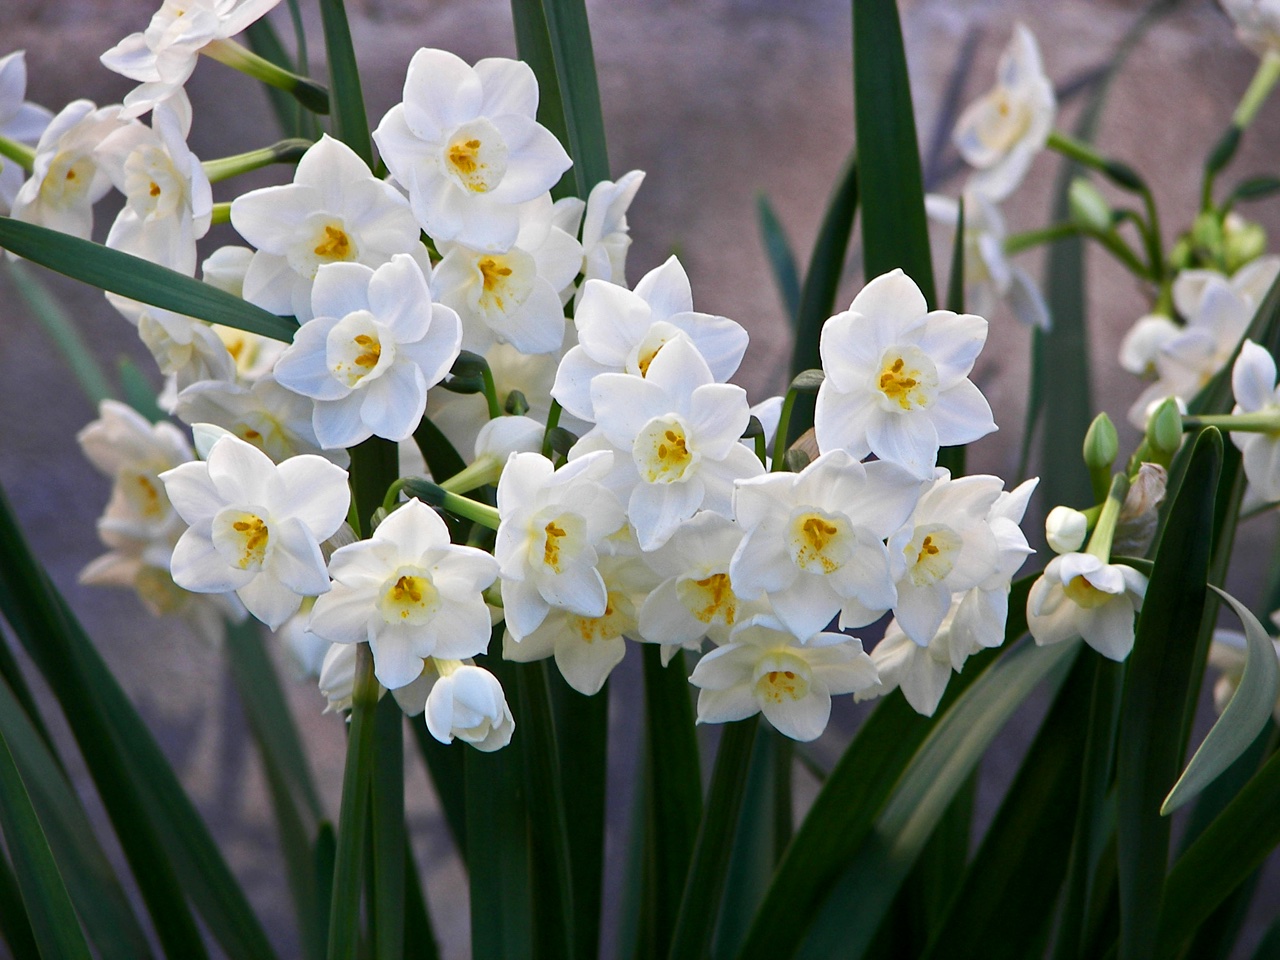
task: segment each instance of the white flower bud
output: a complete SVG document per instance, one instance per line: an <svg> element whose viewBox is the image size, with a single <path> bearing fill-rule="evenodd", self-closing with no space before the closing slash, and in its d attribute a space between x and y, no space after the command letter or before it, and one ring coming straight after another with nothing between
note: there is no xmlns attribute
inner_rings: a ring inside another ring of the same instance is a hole
<svg viewBox="0 0 1280 960"><path fill-rule="evenodd" d="M432 687L426 702L426 722L431 735L443 743L450 743L455 736L484 752L491 752L506 746L510 741L515 725L501 685L495 676L481 667L436 659L435 664L441 675Z"/></svg>
<svg viewBox="0 0 1280 960"><path fill-rule="evenodd" d="M1079 550L1084 543L1088 529L1088 519L1083 513L1065 506L1058 506L1052 509L1046 519L1046 538L1049 545L1057 554L1071 553Z"/></svg>

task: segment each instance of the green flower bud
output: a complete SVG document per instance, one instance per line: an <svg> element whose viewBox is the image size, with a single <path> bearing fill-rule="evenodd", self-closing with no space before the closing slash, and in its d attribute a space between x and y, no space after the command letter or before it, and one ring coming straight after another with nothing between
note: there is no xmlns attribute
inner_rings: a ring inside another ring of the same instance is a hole
<svg viewBox="0 0 1280 960"><path fill-rule="evenodd" d="M1086 434L1083 446L1083 455L1086 466L1091 470L1104 470L1109 471L1118 454L1118 436L1115 426L1106 413L1100 413L1092 422Z"/></svg>
<svg viewBox="0 0 1280 960"><path fill-rule="evenodd" d="M1225 265L1228 273L1232 273L1265 253L1267 248L1267 237L1265 229L1258 223L1249 221L1235 213L1230 213L1223 222L1223 245Z"/></svg>
<svg viewBox="0 0 1280 960"><path fill-rule="evenodd" d="M1163 466L1167 467L1180 446L1183 434L1182 417L1176 398L1170 397L1164 401L1148 421L1146 435L1147 440L1154 458Z"/></svg>
<svg viewBox="0 0 1280 960"><path fill-rule="evenodd" d="M1077 177L1072 182L1069 189L1069 202L1072 219L1085 230L1094 233L1109 233L1112 228L1112 211L1106 200L1098 190L1087 178Z"/></svg>

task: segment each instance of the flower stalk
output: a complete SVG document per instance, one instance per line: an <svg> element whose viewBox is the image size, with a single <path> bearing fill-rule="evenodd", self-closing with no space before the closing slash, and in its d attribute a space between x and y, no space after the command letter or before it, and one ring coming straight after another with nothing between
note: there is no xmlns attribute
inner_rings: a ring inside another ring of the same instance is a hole
<svg viewBox="0 0 1280 960"><path fill-rule="evenodd" d="M305 107L315 113L327 115L330 109L328 90L322 85L308 78L297 75L265 59L234 40L224 39L213 41L201 49L201 53L255 79L289 93Z"/></svg>

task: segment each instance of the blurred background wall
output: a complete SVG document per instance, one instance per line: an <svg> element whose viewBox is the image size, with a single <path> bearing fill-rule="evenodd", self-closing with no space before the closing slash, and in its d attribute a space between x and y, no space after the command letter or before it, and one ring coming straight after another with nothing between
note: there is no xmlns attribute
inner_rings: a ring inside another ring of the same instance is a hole
<svg viewBox="0 0 1280 960"><path fill-rule="evenodd" d="M632 209L631 282L676 251L691 274L697 309L734 317L751 332L752 344L740 378L755 403L785 387L789 332L756 227L756 194L769 196L804 264L835 178L853 144L848 0L600 0L589 3L613 174L644 168L648 177ZM287 954L296 947L265 793L239 709L219 656L176 624L151 619L131 595L78 586L77 571L101 552L93 529L109 487L81 458L73 435L96 415L0 271L0 481L39 553L159 736ZM1154 187L1169 243L1195 212L1201 164L1252 75L1257 59L1237 43L1225 15L1209 0L1187 0L1148 32L1118 78L1096 138L1102 150L1138 167ZM1015 20L1025 21L1039 37L1048 74L1065 90L1086 90L1144 4L1120 0L906 0L901 6L928 188L955 196L962 185L945 132L937 133L946 88L960 70L963 104L986 89ZM75 97L117 102L130 83L102 68L96 57L128 33L143 29L156 5L150 0L5 0L0 6L0 54L26 49L30 98L56 111ZM468 60L515 53L508 6L498 0L349 0L371 123L400 98L405 67L418 46L445 46ZM1001 432L974 445L970 468L1013 478L1026 403L1029 332L1000 311L974 378L991 400ZM203 62L189 88L196 111L191 146L202 159L235 153L276 139L265 97L250 81L213 62ZM1141 386L1114 363L1119 338L1148 305L1132 279L1109 259L1091 249L1089 319L1097 405L1120 423ZM410 761L410 807L447 956L466 957L465 890L415 756ZM50 281L104 364L128 355L148 372L155 368L130 327L93 291L59 279ZM324 702L308 682L290 689L332 811L336 809L345 743L339 719L319 714ZM1059 160L1046 154L1004 210L1011 231L1046 225ZM1230 177L1277 172L1280 104L1272 102L1248 134ZM1241 544L1239 594L1253 601L1274 531L1274 517L1250 521ZM631 792L631 761L624 758L611 778L610 860L620 862ZM983 794L988 818L1023 737L1015 729L985 774ZM635 653L614 685L614 718L634 717ZM215 200L289 176L278 170L215 187ZM1263 203L1244 211L1280 237L1280 203ZM856 242L839 304L845 305L862 283ZM1258 915L1274 914L1280 899L1275 882L1261 894ZM1059 128L1070 129L1083 96L1065 98ZM633 731L619 718L614 735L624 756L634 744ZM223 226L204 240L202 255L235 237ZM99 240L116 211L110 199L98 208ZM935 235L940 271L951 238ZM291 34L284 9L272 15L283 37ZM312 51L323 49L317 22L310 23ZM830 734L818 747L835 753L839 738ZM1042 275L1038 254L1027 258L1034 275Z"/></svg>

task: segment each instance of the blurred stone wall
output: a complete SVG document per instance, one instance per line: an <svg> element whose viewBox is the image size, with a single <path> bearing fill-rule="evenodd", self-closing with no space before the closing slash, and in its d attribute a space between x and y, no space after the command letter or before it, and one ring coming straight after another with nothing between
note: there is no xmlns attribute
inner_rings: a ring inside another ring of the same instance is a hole
<svg viewBox="0 0 1280 960"><path fill-rule="evenodd" d="M768 194L804 263L835 178L853 143L849 3L839 0L601 0L589 3L613 173L641 167L649 175L632 211L631 281L676 251L689 269L698 309L734 317L750 330L753 342L740 378L755 402L784 387L789 333L756 230L755 195ZM0 272L0 480L37 550L158 734L287 956L297 951L266 795L219 652L202 646L179 627L150 619L131 596L78 586L76 573L99 552L93 527L109 489L80 456L73 436L95 414ZM1169 243L1195 211L1201 162L1252 75L1256 59L1236 42L1224 14L1207 0L1186 0L1146 35L1115 85L1097 139L1103 151L1138 166L1155 188ZM962 103L984 90L1015 20L1024 20L1040 38L1048 72L1062 86L1103 65L1143 4L1113 0L910 1L902 11L922 146L930 170L951 169L954 152L934 137L944 92L965 48L973 49ZM97 54L146 23L155 6L147 0L6 0L0 7L0 54L26 48L31 98L55 110L79 96L105 103L122 98L129 84L98 65ZM467 59L514 54L508 6L497 0L352 0L353 29L372 123L399 98L406 64L419 46L445 46ZM1003 429L973 448L971 468L1013 475L1027 396L1028 333L1003 311L991 318L991 337L975 373ZM1119 423L1140 386L1114 363L1118 340L1147 304L1131 278L1097 250L1089 253L1090 326L1097 404ZM197 117L190 142L201 158L231 154L275 139L265 99L250 81L206 61L189 86ZM446 956L467 956L466 891L415 757L410 759L410 809ZM622 861L636 737L624 718L637 716L635 654L613 685L617 769L610 774L610 864ZM111 366L123 355L153 369L132 331L93 291L59 280L52 283L98 357ZM295 684L290 690L331 812L336 813L344 746L340 720L319 714L322 702L311 684ZM1004 211L1012 231L1045 225L1058 161L1045 155ZM1230 176L1275 172L1280 104L1270 103L1248 135ZM984 817L990 816L1035 712L1033 707L987 767L982 790ZM1248 523L1239 555L1257 578L1274 532L1273 517ZM1275 237L1280 229L1280 203L1247 208ZM860 285L857 244L841 299L844 305ZM1280 905L1274 881L1254 914L1264 918ZM234 237L222 226L205 241L204 253ZM313 62L322 46L314 11L309 11ZM954 175L930 186L955 196L962 181ZM99 238L116 212L108 200L99 209ZM1256 598L1257 583L1245 576L1236 587L1247 601ZM1070 128L1080 97L1066 103L1059 126ZM284 179L280 170L242 182L255 186ZM215 186L215 199L231 199L236 183ZM834 755L839 739L829 735L817 748ZM283 35L290 35L286 13L272 15ZM950 238L936 236L939 269ZM611 865L610 891L618 891L618 870Z"/></svg>

